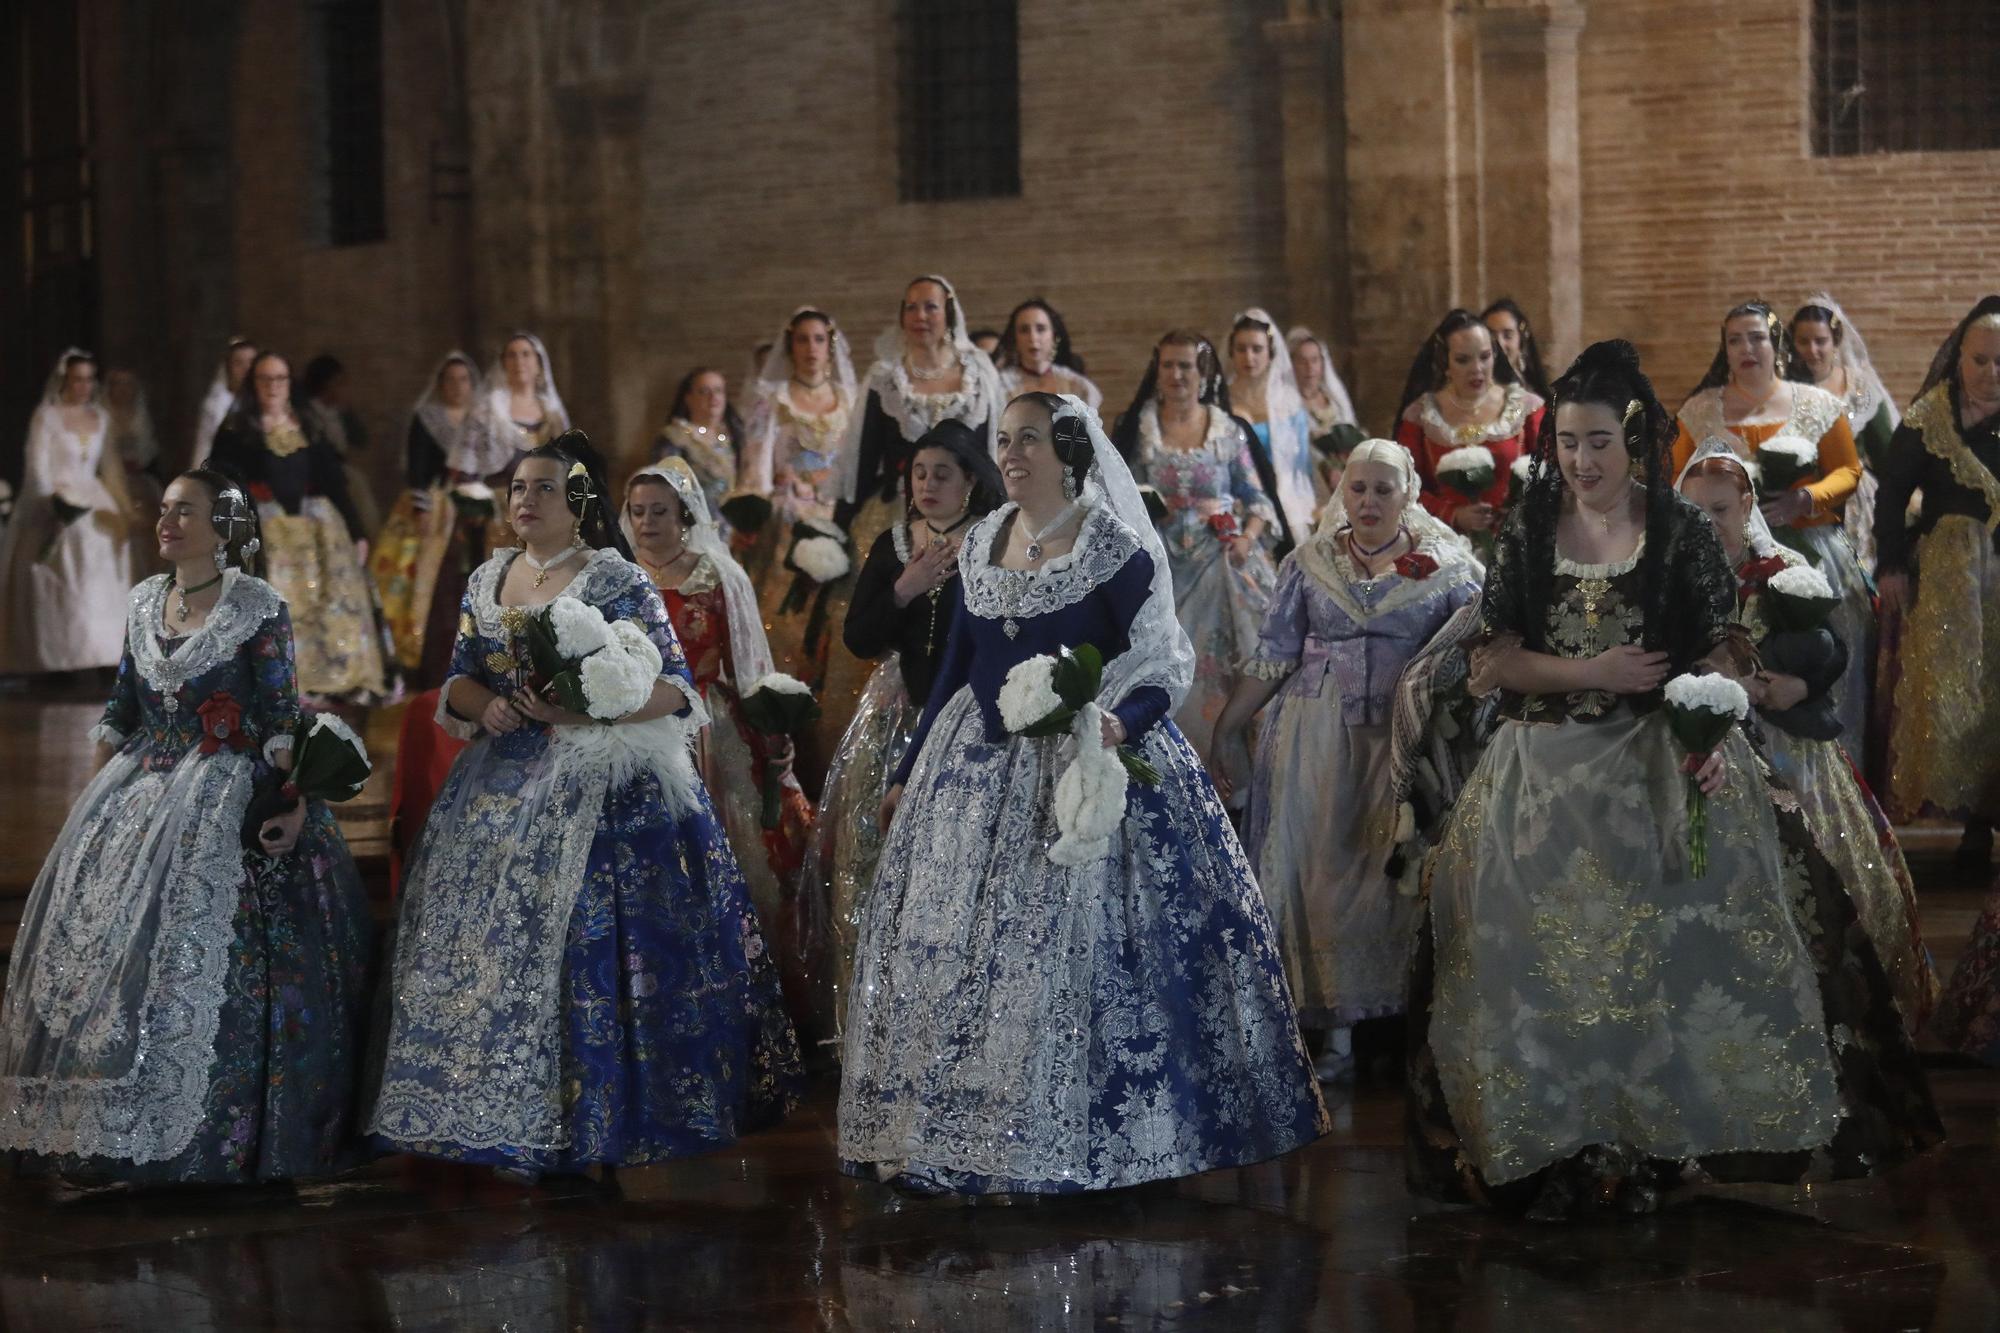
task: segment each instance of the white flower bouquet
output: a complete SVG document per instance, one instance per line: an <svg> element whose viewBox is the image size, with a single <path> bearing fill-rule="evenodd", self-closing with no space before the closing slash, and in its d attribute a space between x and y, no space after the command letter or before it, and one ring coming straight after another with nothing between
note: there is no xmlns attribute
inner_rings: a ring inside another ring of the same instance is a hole
<svg viewBox="0 0 2000 1333"><path fill-rule="evenodd" d="M1108 752L1102 742L1102 709L1094 702L1102 681L1103 655L1093 644L1027 658L1010 670L1000 690L999 705L1003 725L1009 733L1026 737L1074 736L1077 756L1059 780L1056 793L1056 815L1060 837L1048 855L1059 864L1082 864L1106 854L1110 838L1123 820L1128 779L1149 786L1158 785L1161 774L1129 744Z"/></svg>
<svg viewBox="0 0 2000 1333"><path fill-rule="evenodd" d="M793 736L819 719L821 709L808 685L785 673L773 672L758 678L740 698L745 721L755 730L767 736ZM764 766L761 819L763 829L778 829L782 816L782 784L784 771L779 764L766 761Z"/></svg>
<svg viewBox="0 0 2000 1333"><path fill-rule="evenodd" d="M1716 674L1682 674L1669 681L1664 688L1665 708L1670 728L1686 755L1682 767L1686 783L1690 867L1695 879L1707 873L1707 831L1706 798L1695 777L1734 726L1748 715L1749 699L1742 686L1732 680Z"/></svg>
<svg viewBox="0 0 2000 1333"><path fill-rule="evenodd" d="M1436 470L1439 483L1455 491L1468 502L1479 502L1495 480L1497 467L1493 452L1484 445L1471 445L1452 449L1439 459Z"/></svg>
<svg viewBox="0 0 2000 1333"><path fill-rule="evenodd" d="M292 766L288 772L272 769L257 781L242 822L242 844L247 850L264 851L260 833L267 820L294 810L301 801L345 802L360 794L373 768L364 743L348 724L333 713L305 713L292 731ZM231 700L228 720L204 716L205 733L213 722L222 722L222 732L239 723ZM216 697L227 702L227 694Z"/></svg>
<svg viewBox="0 0 2000 1333"><path fill-rule="evenodd" d="M1792 565L1771 575L1764 587L1771 619L1780 629L1797 632L1810 632L1824 627L1832 611L1841 601L1823 574L1811 565Z"/></svg>
<svg viewBox="0 0 2000 1333"><path fill-rule="evenodd" d="M1757 450L1758 473L1754 479L1761 499L1769 499L1816 475L1818 464L1818 447L1816 443L1796 434L1782 433L1764 442Z"/></svg>
<svg viewBox="0 0 2000 1333"><path fill-rule="evenodd" d="M529 614L525 631L533 671L528 687L569 711L584 714L604 723L614 722L646 704L662 668L661 653L639 626L629 621L608 622L596 607L564 594Z"/></svg>
<svg viewBox="0 0 2000 1333"><path fill-rule="evenodd" d="M781 614L801 610L815 591L846 576L852 568L847 534L835 524L812 517L803 517L794 525L791 542L782 564L796 575L779 608Z"/></svg>

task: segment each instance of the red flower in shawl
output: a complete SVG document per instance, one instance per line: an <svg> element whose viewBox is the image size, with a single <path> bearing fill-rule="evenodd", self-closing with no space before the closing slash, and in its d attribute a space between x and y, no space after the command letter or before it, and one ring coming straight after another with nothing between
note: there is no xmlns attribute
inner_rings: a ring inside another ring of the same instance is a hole
<svg viewBox="0 0 2000 1333"><path fill-rule="evenodd" d="M1436 572L1439 567L1437 560L1431 556L1420 551L1411 551L1398 558L1394 563L1394 571L1403 577L1415 580L1422 580Z"/></svg>
<svg viewBox="0 0 2000 1333"><path fill-rule="evenodd" d="M202 755L214 755L224 748L243 750L250 748L250 741L242 730L242 708L229 692L223 691L212 696L196 710L201 724L202 737L199 748Z"/></svg>
<svg viewBox="0 0 2000 1333"><path fill-rule="evenodd" d="M1225 511L1214 514L1205 521L1219 540L1225 542L1232 541L1242 534L1234 513Z"/></svg>
<svg viewBox="0 0 2000 1333"><path fill-rule="evenodd" d="M1746 561L1738 570L1739 588L1739 607L1752 596L1761 593L1771 577L1787 567L1786 560L1776 554Z"/></svg>

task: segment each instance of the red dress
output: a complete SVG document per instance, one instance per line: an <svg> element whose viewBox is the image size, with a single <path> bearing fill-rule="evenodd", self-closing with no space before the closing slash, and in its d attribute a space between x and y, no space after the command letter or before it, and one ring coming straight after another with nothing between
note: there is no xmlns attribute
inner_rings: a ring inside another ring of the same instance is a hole
<svg viewBox="0 0 2000 1333"><path fill-rule="evenodd" d="M699 739L696 762L748 882L754 907L778 956L794 1018L810 1029L801 999L807 991L798 944L796 889L798 872L812 831L814 809L787 765L780 778L779 826L762 828L762 792L774 739L752 729L745 721L739 700L724 590L712 566L704 559L678 588L659 589L697 687L713 718ZM761 842L764 854L760 859L750 851Z"/></svg>
<svg viewBox="0 0 2000 1333"><path fill-rule="evenodd" d="M1517 385L1508 385L1501 411L1493 422L1454 428L1442 417L1434 394L1424 394L1412 403L1396 426L1395 439L1411 451L1423 485L1422 502L1434 515L1457 531L1453 518L1460 506L1471 502L1456 490L1438 483L1437 462L1454 449L1481 444L1494 455L1494 480L1479 498L1503 514L1509 497L1511 465L1525 453L1531 453L1546 409L1541 398Z"/></svg>

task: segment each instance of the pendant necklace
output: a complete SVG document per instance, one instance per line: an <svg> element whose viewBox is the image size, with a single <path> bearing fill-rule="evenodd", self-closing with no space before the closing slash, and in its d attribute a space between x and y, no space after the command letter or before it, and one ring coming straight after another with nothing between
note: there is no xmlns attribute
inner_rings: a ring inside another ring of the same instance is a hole
<svg viewBox="0 0 2000 1333"><path fill-rule="evenodd" d="M219 573L214 577L190 588L181 588L176 581L175 590L177 602L176 617L179 622L185 624L190 618L192 613L188 599L191 594L198 594L222 582L223 575Z"/></svg>
<svg viewBox="0 0 2000 1333"><path fill-rule="evenodd" d="M1030 536L1024 551L1025 557L1032 561L1039 561L1043 555L1042 542L1068 521L1076 508L1075 502L1068 503L1052 522Z"/></svg>
<svg viewBox="0 0 2000 1333"><path fill-rule="evenodd" d="M935 368L918 366L906 355L904 359L904 366L911 379L919 381L939 381L947 378L960 368L956 359L949 359L941 366Z"/></svg>
<svg viewBox="0 0 2000 1333"><path fill-rule="evenodd" d="M653 577L656 587L665 588L665 584L661 582L661 578L671 573L676 564L688 553L684 544L681 549L665 560L657 563L639 552L634 551L640 562Z"/></svg>
<svg viewBox="0 0 2000 1333"><path fill-rule="evenodd" d="M540 589L546 582L550 572L586 548L573 544L561 553L545 561L538 560L532 553L524 549L522 557L530 567L536 571L533 587Z"/></svg>

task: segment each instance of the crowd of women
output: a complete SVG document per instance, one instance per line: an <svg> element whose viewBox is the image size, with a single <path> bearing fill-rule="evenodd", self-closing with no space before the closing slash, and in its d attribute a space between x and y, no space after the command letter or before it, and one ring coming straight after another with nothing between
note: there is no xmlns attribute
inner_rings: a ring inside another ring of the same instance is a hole
<svg viewBox="0 0 2000 1333"><path fill-rule="evenodd" d="M1596 343L1553 381L1517 304L1448 312L1417 351L1391 432L1362 431L1324 341L1247 308L1218 343L1188 328L1162 334L1130 403L1108 415L1056 309L1036 298L983 340L943 277L913 280L863 376L831 315L802 306L781 325L737 394L713 368L689 371L647 462L621 478L570 420L542 342L516 333L484 378L464 352L442 359L409 418L406 490L379 523L368 515L338 369L232 343L190 469L167 480L131 384L100 401L93 358L66 353L30 430L27 479L0 551L0 636L21 672L117 665L90 781L33 886L0 1005L0 1149L64 1187L295 1178L396 1151L486 1165L518 1178L660 1161L723 1144L786 1115L820 1054L838 1060L842 1167L910 1193L1057 1193L1114 1187L1276 1157L1326 1131L1322 1086L1356 1078L1356 1027L1404 1015L1413 1189L1548 1216L1651 1208L1676 1183L1853 1175L1889 1166L1940 1138L1914 1033L2000 1059L2000 911L1984 919L1951 986L1938 985L1890 816L1963 820L1962 860L1983 870L1999 805L2000 297L1983 299L1948 336L1901 416L1839 304L1815 292L1789 317L1755 300L1722 315L1711 370L1671 413L1625 342ZM291 779L312 716L367 704L395 685L410 692L396 762L399 916L377 959L357 871L328 808Z"/></svg>

